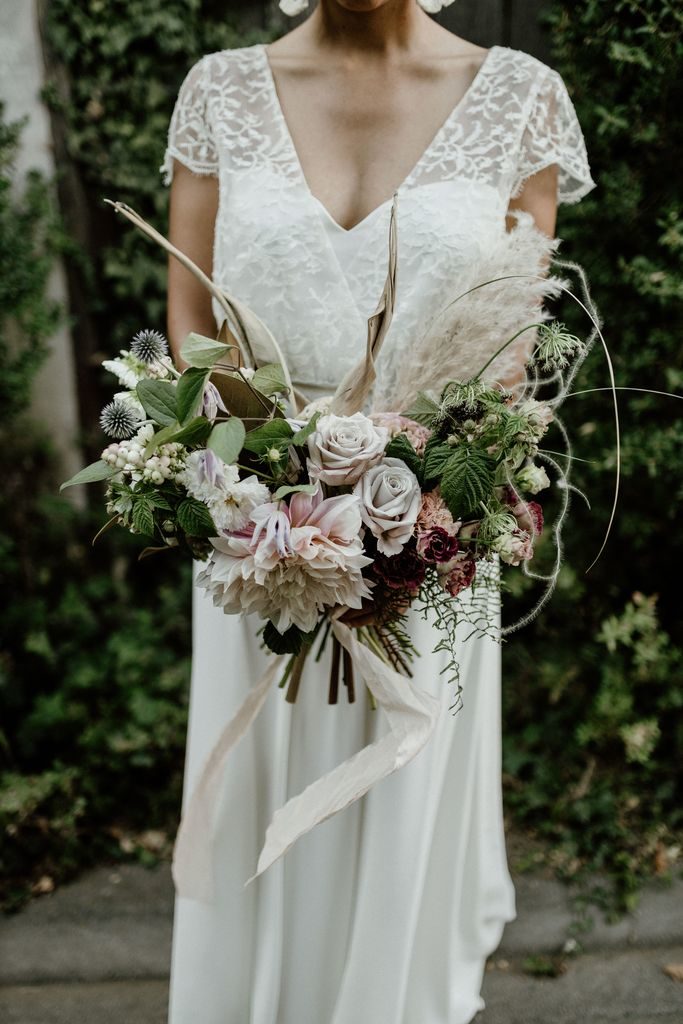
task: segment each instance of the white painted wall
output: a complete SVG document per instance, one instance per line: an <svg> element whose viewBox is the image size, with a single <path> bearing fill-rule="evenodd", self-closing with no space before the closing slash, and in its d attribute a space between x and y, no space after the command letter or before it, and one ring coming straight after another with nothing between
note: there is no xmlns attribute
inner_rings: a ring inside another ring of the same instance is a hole
<svg viewBox="0 0 683 1024"><path fill-rule="evenodd" d="M17 160L16 188L20 189L27 170L35 168L52 177L55 171L48 111L40 100L44 71L34 0L0 0L0 96L4 102L6 119L13 121L26 114L29 118L21 136L21 147ZM82 463L82 457L75 444L79 427L72 339L68 327L62 326L50 340L50 354L42 366L35 383L32 410L34 416L49 425L50 432L64 462L63 471L65 477L76 471ZM66 282L63 266L57 262L51 275L49 286L50 295L68 309Z"/></svg>

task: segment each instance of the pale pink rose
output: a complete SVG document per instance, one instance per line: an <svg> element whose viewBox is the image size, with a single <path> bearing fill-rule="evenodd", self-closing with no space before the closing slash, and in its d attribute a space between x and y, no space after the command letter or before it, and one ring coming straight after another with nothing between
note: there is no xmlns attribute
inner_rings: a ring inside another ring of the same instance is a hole
<svg viewBox="0 0 683 1024"><path fill-rule="evenodd" d="M388 431L391 438L403 432L408 438L415 449L418 455L423 455L427 440L428 440L432 432L426 427L409 418L396 413L382 412L371 414L370 418L376 425L385 427Z"/></svg>
<svg viewBox="0 0 683 1024"><path fill-rule="evenodd" d="M316 430L307 440L309 450L308 469L311 479L335 486L353 485L368 468L377 464L382 458L389 436L384 427L376 427L370 419L361 413L356 413L351 416L338 416L331 414L322 417L317 421Z"/></svg>
<svg viewBox="0 0 683 1024"><path fill-rule="evenodd" d="M492 542L492 549L499 554L500 558L506 563L513 566L517 566L523 561L528 561L534 556L532 537L524 530L516 529L499 536Z"/></svg>
<svg viewBox="0 0 683 1024"><path fill-rule="evenodd" d="M425 530L439 527L454 535L458 532L461 525L460 521L455 521L447 507L437 486L433 491L426 492L422 495L421 504L417 519L417 530Z"/></svg>
<svg viewBox="0 0 683 1024"><path fill-rule="evenodd" d="M418 479L401 459L385 458L380 464L367 470L355 486L354 491L361 501L361 517L377 540L378 551L388 555L397 554L413 534L414 529L421 502L421 494Z"/></svg>

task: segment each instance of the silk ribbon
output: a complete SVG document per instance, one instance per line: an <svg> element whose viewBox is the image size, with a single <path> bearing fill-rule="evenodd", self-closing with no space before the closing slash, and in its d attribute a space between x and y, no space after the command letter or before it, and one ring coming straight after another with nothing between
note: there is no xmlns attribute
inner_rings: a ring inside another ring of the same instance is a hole
<svg viewBox="0 0 683 1024"><path fill-rule="evenodd" d="M245 882L245 887L286 853L299 838L323 821L354 803L376 783L410 762L427 743L433 732L441 705L435 697L416 688L411 680L395 671L359 640L354 630L338 619L345 609L339 609L332 617L332 632L349 654L356 670L386 716L389 727L388 732L309 785L275 812L268 828L254 875ZM216 808L230 753L255 720L278 673L284 667L284 657L275 657L224 728L205 762L182 817L175 844L172 871L178 896L210 903L213 897L213 838Z"/></svg>

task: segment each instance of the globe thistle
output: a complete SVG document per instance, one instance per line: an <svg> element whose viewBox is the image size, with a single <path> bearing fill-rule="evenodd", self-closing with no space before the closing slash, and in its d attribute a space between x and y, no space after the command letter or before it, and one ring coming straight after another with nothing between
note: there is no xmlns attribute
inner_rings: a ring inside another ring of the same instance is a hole
<svg viewBox="0 0 683 1024"><path fill-rule="evenodd" d="M139 425L139 418L134 408L126 401L114 400L104 407L100 416L100 425L106 434L117 439L130 439L136 432Z"/></svg>
<svg viewBox="0 0 683 1024"><path fill-rule="evenodd" d="M143 363L147 365L151 364L159 360L168 353L168 344L166 339L163 334L155 330L141 330L133 338L130 349L133 355Z"/></svg>

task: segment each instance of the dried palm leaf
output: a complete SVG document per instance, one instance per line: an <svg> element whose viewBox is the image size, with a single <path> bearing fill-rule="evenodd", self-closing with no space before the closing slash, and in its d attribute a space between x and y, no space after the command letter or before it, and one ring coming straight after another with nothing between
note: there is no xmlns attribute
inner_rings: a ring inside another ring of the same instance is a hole
<svg viewBox="0 0 683 1024"><path fill-rule="evenodd" d="M240 352L240 362L255 368L258 364L254 350L259 349L272 352L276 361L282 365L284 376L294 405L296 406L296 400L287 363L279 345L268 328L247 305L217 286L189 257L177 248L126 204L105 199L105 201L174 257L197 278L217 301L225 314L229 331Z"/></svg>
<svg viewBox="0 0 683 1024"><path fill-rule="evenodd" d="M479 374L490 355L528 324L543 322L551 317L542 307L542 299L557 296L569 282L556 276L544 275L543 271L559 244L560 238L551 238L536 227L530 214L517 210L518 226L500 238L491 249L469 263L458 283L458 295L432 319L425 332L398 363L397 375L391 390L391 408L409 409L418 392L440 391L443 383L449 380L466 380ZM525 333L489 365L486 376L492 379L499 378L520 364L520 349L535 341L536 329Z"/></svg>
<svg viewBox="0 0 683 1024"><path fill-rule="evenodd" d="M375 363L391 323L395 305L397 250L397 208L398 194L394 193L390 216L388 272L385 283L377 308L368 320L366 353L363 359L347 373L337 388L329 410L336 415L351 415L363 408L376 378Z"/></svg>

